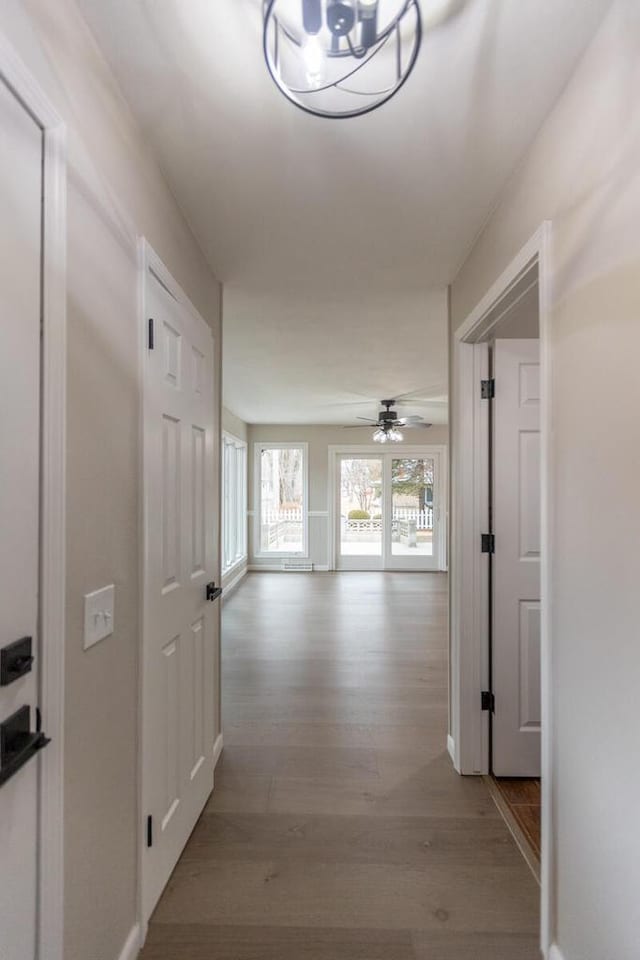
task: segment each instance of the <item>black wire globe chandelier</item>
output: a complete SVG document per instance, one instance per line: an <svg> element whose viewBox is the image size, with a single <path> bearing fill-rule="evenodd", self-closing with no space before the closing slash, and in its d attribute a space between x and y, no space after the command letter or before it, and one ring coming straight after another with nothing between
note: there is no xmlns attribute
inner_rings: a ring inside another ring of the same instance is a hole
<svg viewBox="0 0 640 960"><path fill-rule="evenodd" d="M327 118L348 118L368 113L390 100L406 81L414 68L422 41L422 19L418 0L264 0L263 50L268 69L276 85L289 100L306 112Z"/></svg>

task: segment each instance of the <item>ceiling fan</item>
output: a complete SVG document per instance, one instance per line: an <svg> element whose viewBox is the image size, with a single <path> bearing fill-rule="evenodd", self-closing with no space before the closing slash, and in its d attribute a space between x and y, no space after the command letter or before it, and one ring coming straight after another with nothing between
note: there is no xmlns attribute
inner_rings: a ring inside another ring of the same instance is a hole
<svg viewBox="0 0 640 960"><path fill-rule="evenodd" d="M379 411L377 420L364 417L357 417L357 419L376 426L373 436L373 440L380 443L393 442L399 442L404 439L400 427L407 429L421 428L425 429L431 427L432 423L426 423L421 416L415 415L399 417L397 411L393 407L398 404L398 399L381 400L381 404L385 409ZM344 428L354 428L354 424Z"/></svg>

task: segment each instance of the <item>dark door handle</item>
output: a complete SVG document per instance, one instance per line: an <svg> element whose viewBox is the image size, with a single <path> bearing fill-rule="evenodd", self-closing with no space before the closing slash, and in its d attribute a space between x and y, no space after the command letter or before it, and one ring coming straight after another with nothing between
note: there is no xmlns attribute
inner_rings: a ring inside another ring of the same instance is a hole
<svg viewBox="0 0 640 960"><path fill-rule="evenodd" d="M15 641L3 648L0 652L0 686L7 686L31 671L34 658L32 651L33 642L32 637L28 636Z"/></svg>
<svg viewBox="0 0 640 960"><path fill-rule="evenodd" d="M45 747L50 741L42 731L30 731L30 706L24 705L0 725L0 787L13 776L38 752Z"/></svg>
<svg viewBox="0 0 640 960"><path fill-rule="evenodd" d="M211 580L206 586L206 597L207 601L212 602L222 595L222 588L215 586L215 582Z"/></svg>

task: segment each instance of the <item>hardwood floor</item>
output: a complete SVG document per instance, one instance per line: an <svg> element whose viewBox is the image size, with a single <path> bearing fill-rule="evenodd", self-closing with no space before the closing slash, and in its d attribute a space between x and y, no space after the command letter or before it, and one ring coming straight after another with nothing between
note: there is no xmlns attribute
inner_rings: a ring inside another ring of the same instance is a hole
<svg viewBox="0 0 640 960"><path fill-rule="evenodd" d="M445 749L447 726L447 577L437 574L342 573L305 575L251 574L225 605L223 639L224 752L216 773L216 788L153 917L142 960L538 960L538 888L481 779L457 777Z"/></svg>
<svg viewBox="0 0 640 960"><path fill-rule="evenodd" d="M541 783L539 779L507 778L494 778L495 783L512 817L528 845L531 853L539 863L541 855Z"/></svg>

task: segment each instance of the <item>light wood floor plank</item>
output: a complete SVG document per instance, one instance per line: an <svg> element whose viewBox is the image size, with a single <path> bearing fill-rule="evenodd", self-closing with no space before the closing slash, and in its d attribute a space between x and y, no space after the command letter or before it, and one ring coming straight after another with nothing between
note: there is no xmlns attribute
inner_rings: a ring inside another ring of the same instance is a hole
<svg viewBox="0 0 640 960"><path fill-rule="evenodd" d="M538 888L480 778L458 778L447 755L447 581L442 574L326 574L322 575L251 574L224 606L223 695L225 750L217 770L215 790L156 911L141 960L537 960Z"/></svg>

